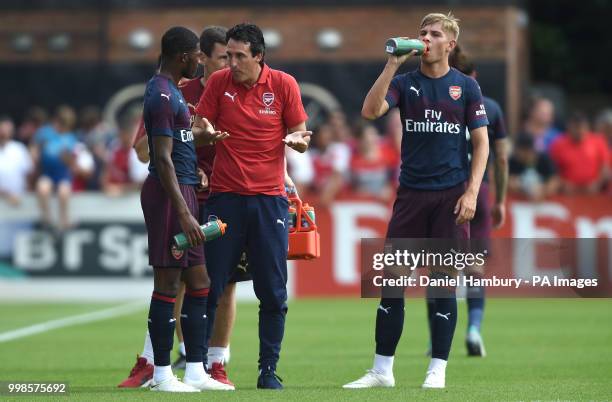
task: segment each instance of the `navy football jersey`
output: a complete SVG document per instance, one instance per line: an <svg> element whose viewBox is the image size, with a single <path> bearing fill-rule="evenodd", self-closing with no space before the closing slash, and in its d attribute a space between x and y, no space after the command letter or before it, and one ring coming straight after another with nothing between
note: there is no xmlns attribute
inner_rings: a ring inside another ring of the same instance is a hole
<svg viewBox="0 0 612 402"><path fill-rule="evenodd" d="M483 101L489 123L487 126L489 145L490 149L488 162L492 161L494 158L494 144L496 140L503 139L507 137L506 127L505 126L503 113L499 104L494 99L484 96L483 97ZM470 140L469 131L468 130L467 136L469 153L471 156L473 147ZM483 178L483 181L488 182L488 163L487 164Z"/></svg>
<svg viewBox="0 0 612 402"><path fill-rule="evenodd" d="M155 166L155 157L153 145L153 136L167 136L173 138L173 147L171 157L179 184L197 185L199 181L197 174L197 161L193 135L191 129L189 108L178 87L168 77L157 74L147 84L144 97L143 118L148 140L150 160L149 171L153 177L158 177Z"/></svg>
<svg viewBox="0 0 612 402"><path fill-rule="evenodd" d="M417 70L394 77L385 98L390 107L399 107L403 130L401 149L401 158L400 185L410 188L424 190L440 190L452 187L467 180L469 176L469 164L466 137L466 129L473 130L487 125L488 121L480 89L476 81L451 67L449 72L442 77L434 79L426 76Z"/></svg>

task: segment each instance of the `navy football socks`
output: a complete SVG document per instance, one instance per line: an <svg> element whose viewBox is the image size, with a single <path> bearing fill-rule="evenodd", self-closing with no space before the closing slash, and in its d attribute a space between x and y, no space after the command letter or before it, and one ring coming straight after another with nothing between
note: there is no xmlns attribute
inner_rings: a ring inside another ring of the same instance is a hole
<svg viewBox="0 0 612 402"><path fill-rule="evenodd" d="M170 366L170 354L172 350L175 326L175 320L173 316L173 310L175 302L175 295L165 295L157 292L153 292L150 305L148 320L148 327L153 348L154 356L154 362L156 366Z"/></svg>
<svg viewBox="0 0 612 402"><path fill-rule="evenodd" d="M376 354L386 356L393 356L402 334L404 322L404 310L405 302L404 298L382 298L377 311L375 336L376 344Z"/></svg>
<svg viewBox="0 0 612 402"><path fill-rule="evenodd" d="M450 352L453 337L456 326L457 318L457 302L454 290L438 289L437 294L439 296L434 299L434 312L431 325L432 358L447 360Z"/></svg>
<svg viewBox="0 0 612 402"><path fill-rule="evenodd" d="M207 325L206 309L209 290L208 288L194 290L186 290L181 312L181 321L186 351L186 362L204 362L204 355Z"/></svg>

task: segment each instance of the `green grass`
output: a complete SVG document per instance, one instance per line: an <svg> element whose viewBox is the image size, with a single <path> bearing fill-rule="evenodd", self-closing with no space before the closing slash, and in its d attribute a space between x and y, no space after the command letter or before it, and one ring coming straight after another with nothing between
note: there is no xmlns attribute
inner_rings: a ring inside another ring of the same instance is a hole
<svg viewBox="0 0 612 402"><path fill-rule="evenodd" d="M146 324L146 311L113 319L60 329L0 344L0 380L33 381L69 381L70 399L87 400L274 400L317 401L361 400L365 401L460 400L480 401L501 400L612 400L612 300L601 299L529 300L488 300L483 332L489 356L484 359L466 357L464 345L465 303L459 303L460 316L447 373L447 388L443 390L420 390L428 362L424 355L427 338L424 303L420 300L409 299L406 309L406 323L395 361L396 388L392 389L358 390L342 390L341 385L362 375L372 363L376 300L329 299L291 301L278 374L285 379L283 392L256 391L258 342L257 335L257 308L255 304L239 304L237 322L231 348L230 378L236 383L238 391L231 393L208 393L204 395L156 394L143 389L121 390L115 387L128 373L134 361L135 354L141 351ZM52 319L102 309L109 305L43 304L0 304L0 332ZM35 399L31 396L14 399Z"/></svg>

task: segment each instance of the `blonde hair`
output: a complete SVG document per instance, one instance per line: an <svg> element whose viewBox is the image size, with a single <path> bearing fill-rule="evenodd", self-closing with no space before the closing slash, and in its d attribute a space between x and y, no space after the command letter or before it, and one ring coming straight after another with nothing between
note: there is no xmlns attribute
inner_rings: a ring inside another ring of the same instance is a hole
<svg viewBox="0 0 612 402"><path fill-rule="evenodd" d="M447 15L440 13L431 13L427 15L422 19L421 23L420 28L440 22L442 23L442 30L448 34L452 34L457 41L460 32L459 23L458 25L459 20L453 16L450 11Z"/></svg>

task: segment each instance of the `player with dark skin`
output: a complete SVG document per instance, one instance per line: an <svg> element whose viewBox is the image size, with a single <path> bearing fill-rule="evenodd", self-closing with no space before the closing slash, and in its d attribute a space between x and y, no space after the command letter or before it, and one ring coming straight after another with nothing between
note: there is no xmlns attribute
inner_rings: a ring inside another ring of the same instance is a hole
<svg viewBox="0 0 612 402"><path fill-rule="evenodd" d="M204 238L197 220L198 206L195 188L198 183L195 143L211 143L227 137L227 133L216 132L207 121L196 139L190 129L190 114L186 103L177 85L182 78L194 78L202 51L198 48L198 37L187 28L175 27L166 31L161 40L162 55L159 72L148 82L142 111L150 149L150 159L149 174L142 188L141 202L147 230L149 249L149 262L154 268L154 285L148 317L148 325L154 356L155 364L151 386L152 391L175 392L196 392L200 390L229 390L234 388L213 380L203 369L206 329L206 307L210 284L205 265L202 245ZM180 317L184 330L187 358L185 377L182 383L173 375L170 360L175 322L173 310L181 277L186 285L186 293ZM171 236L182 231L192 248L179 252L170 248Z"/></svg>

